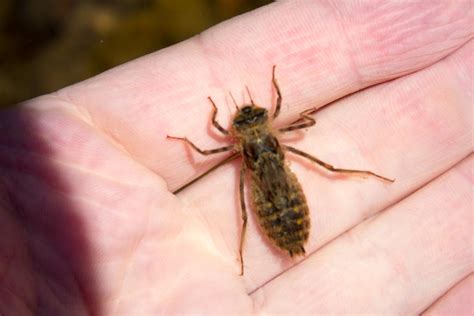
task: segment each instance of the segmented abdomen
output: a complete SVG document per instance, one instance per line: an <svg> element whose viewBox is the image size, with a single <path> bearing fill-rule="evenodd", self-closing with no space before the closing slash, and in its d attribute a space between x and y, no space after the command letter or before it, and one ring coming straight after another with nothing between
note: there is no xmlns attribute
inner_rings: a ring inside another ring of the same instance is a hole
<svg viewBox="0 0 474 316"><path fill-rule="evenodd" d="M261 227L269 238L280 248L289 252L290 255L297 254L305 254L304 245L308 239L310 226L309 211L305 197L301 187L296 177L288 167L283 159L277 159L275 155L271 153L265 153L259 157L257 163L258 167L254 170L252 170L250 179L252 199L258 220Z"/></svg>

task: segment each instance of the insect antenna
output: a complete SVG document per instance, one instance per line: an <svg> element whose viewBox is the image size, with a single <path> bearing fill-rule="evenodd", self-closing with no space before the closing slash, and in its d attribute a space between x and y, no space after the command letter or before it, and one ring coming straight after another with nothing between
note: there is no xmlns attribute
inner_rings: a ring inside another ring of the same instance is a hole
<svg viewBox="0 0 474 316"><path fill-rule="evenodd" d="M228 92L230 96L233 101L234 104L237 111L239 111L239 108L237 104L235 99L230 91L228 91Z"/></svg>
<svg viewBox="0 0 474 316"><path fill-rule="evenodd" d="M251 104L254 105L255 105L255 104L252 97L248 87L247 85L246 88L248 94L251 101Z"/></svg>

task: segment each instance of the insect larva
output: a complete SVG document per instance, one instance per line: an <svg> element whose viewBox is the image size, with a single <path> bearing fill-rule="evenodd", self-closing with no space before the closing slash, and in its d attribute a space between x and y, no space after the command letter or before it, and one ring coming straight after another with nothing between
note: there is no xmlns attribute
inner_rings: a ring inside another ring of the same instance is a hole
<svg viewBox="0 0 474 316"><path fill-rule="evenodd" d="M285 160L285 151L304 157L331 171L362 176L374 176L385 181L394 182L392 180L369 171L336 168L309 154L287 145L280 145L277 134L314 126L315 120L308 115L316 110L312 109L300 113L300 119L285 127L281 128L276 132L272 127L271 122L279 115L282 102L282 96L275 75L275 66L273 66L272 77L273 85L277 93L277 100L275 110L271 117L266 109L256 105L251 97L251 104L247 104L239 108L234 116L230 130L225 129L216 120L218 110L212 99L208 97L213 107L212 123L222 134L231 136L235 140L234 144L210 150L202 150L186 138L169 136L168 138L184 141L201 154L208 155L224 152L231 151L231 155L196 179L178 189L175 194L221 165L238 157L243 156L240 174L240 200L243 219L239 250L242 276L244 269L242 252L247 222L247 215L244 197L244 187L245 173L249 175L251 198L254 210L260 226L267 236L279 248L288 252L290 256L305 254L304 246L308 239L310 228L309 210L303 190L295 175L289 168Z"/></svg>

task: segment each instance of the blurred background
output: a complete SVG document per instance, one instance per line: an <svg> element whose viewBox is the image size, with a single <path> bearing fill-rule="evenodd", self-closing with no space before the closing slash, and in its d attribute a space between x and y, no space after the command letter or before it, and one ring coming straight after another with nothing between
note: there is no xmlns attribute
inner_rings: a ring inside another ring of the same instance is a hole
<svg viewBox="0 0 474 316"><path fill-rule="evenodd" d="M181 41L194 35L217 23L271 2L267 0L0 0L0 108L11 106L18 102L53 91L95 75L119 64Z"/></svg>

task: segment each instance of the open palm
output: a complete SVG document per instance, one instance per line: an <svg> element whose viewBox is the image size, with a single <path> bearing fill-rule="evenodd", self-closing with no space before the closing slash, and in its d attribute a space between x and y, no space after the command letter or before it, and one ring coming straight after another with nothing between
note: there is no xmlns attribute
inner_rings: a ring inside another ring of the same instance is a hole
<svg viewBox="0 0 474 316"><path fill-rule="evenodd" d="M473 308L468 295L473 286L472 203L472 14L468 3L463 4L393 3L358 5L281 2L236 18L185 42L144 57L53 94L32 100L0 115L2 183L0 214L0 315L68 315L89 313L96 315L145 315L183 313L221 314L358 312L412 314L424 311L466 313ZM271 70L274 63L283 97L282 113L274 123L280 127L294 120L304 109L328 105L315 114L316 127L287 134L281 140L339 167L369 170L397 180L393 184L332 174L291 154L286 155L306 192L311 214L312 228L306 257L294 259L274 248L263 236L251 214L244 249L245 275L239 276L238 244L241 225L238 192L239 160L228 163L175 196L171 192L221 160L226 154L202 157L180 143L166 140L166 135L186 136L203 148L215 148L231 141L215 133L209 123L211 108L205 97L212 96L219 108L219 121L226 127L233 112L225 91L232 91L238 102L247 103L244 86L248 85L257 104L270 108L276 99L271 83Z"/></svg>

